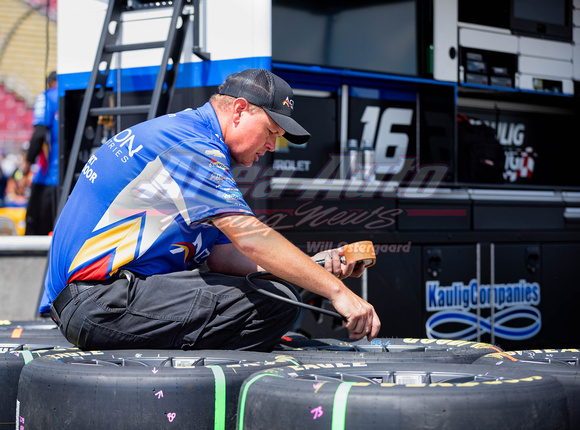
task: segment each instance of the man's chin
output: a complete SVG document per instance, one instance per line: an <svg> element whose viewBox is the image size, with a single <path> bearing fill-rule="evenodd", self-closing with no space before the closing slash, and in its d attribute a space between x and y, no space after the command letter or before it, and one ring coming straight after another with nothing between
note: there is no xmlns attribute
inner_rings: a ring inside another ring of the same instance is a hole
<svg viewBox="0 0 580 430"><path fill-rule="evenodd" d="M239 165L245 166L249 166L253 165L254 161L250 160L242 160L238 159L234 156L231 157L234 164Z"/></svg>

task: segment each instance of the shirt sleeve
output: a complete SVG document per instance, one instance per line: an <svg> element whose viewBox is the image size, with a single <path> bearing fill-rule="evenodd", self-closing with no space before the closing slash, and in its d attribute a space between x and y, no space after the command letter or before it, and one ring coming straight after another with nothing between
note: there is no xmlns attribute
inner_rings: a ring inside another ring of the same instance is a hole
<svg viewBox="0 0 580 430"><path fill-rule="evenodd" d="M47 100L46 93L42 92L36 97L33 108L33 120L32 122L33 126L40 125L48 125L46 116L47 106Z"/></svg>
<svg viewBox="0 0 580 430"><path fill-rule="evenodd" d="M215 244L226 244L231 243L230 239L223 233L222 234L221 230L215 242Z"/></svg>

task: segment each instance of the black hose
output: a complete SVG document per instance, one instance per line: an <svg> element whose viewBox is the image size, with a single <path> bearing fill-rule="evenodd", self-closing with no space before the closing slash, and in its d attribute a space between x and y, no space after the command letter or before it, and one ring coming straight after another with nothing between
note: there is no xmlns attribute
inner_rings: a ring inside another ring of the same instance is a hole
<svg viewBox="0 0 580 430"><path fill-rule="evenodd" d="M326 314L326 315L346 321L346 318L336 312L320 308L320 307L309 305L287 297L284 297L258 287L252 280L253 278L265 276L272 276L271 272L263 271L255 272L248 274L245 278L248 285L253 289L259 293L269 297L295 306L300 307L319 313ZM297 295L299 295L292 284L277 277L276 281L286 286Z"/></svg>

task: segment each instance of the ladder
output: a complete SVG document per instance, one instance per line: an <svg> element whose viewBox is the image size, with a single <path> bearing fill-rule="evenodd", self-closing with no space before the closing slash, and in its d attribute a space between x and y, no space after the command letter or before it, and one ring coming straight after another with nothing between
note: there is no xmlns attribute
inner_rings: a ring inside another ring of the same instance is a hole
<svg viewBox="0 0 580 430"><path fill-rule="evenodd" d="M75 179L86 160L80 160L81 151L89 152L92 147L97 146L96 133L99 118L125 115L146 114L148 120L167 113L174 90L180 59L191 14L198 14L200 0L149 1L145 0L109 0L108 6L94 64L84 96L60 192L57 216L61 212L71 191ZM163 55L150 102L146 104L121 106L107 106L106 87L110 72L111 62L115 53L147 49L163 48ZM121 14L154 7L169 7L173 8L166 40L122 45L118 43L122 25ZM210 60L210 54L202 50L199 44L200 38L200 20L195 15L193 33L193 53L206 62ZM65 161L62 156L61 162Z"/></svg>

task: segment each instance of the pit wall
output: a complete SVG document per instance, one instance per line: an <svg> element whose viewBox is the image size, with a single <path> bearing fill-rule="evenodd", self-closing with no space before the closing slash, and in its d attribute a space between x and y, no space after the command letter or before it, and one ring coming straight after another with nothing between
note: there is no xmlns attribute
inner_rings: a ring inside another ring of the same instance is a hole
<svg viewBox="0 0 580 430"><path fill-rule="evenodd" d="M14 321L40 319L37 312L39 298L43 281L50 242L50 237L44 236L1 236L0 244L0 320L10 320Z"/></svg>

